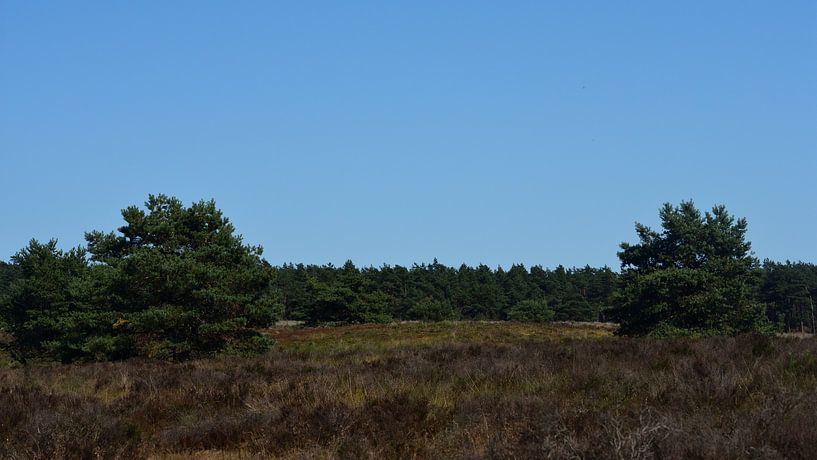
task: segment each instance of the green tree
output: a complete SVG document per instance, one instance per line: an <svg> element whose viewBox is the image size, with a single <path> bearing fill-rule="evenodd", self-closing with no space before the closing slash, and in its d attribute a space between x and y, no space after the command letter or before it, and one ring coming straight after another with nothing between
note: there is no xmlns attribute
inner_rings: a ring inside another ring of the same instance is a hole
<svg viewBox="0 0 817 460"><path fill-rule="evenodd" d="M760 292L762 300L767 303L767 313L770 320L780 325L786 331L796 330L803 331L808 330L814 333L815 325L815 317L814 304L817 297L817 265L800 262L777 263L767 260L763 263L763 280Z"/></svg>
<svg viewBox="0 0 817 460"><path fill-rule="evenodd" d="M593 306L589 301L577 294L572 295L552 300L550 305L554 311L555 317L554 319L562 321L592 321L597 319Z"/></svg>
<svg viewBox="0 0 817 460"><path fill-rule="evenodd" d="M736 219L721 205L702 215L690 200L675 207L668 203L660 210L662 232L657 232L641 224L636 224L639 244L622 243L618 255L622 264L622 285L617 295L614 313L621 325L620 333L630 335L701 334L732 334L749 331L764 331L768 329L763 306L754 300L753 293L758 281L758 261L750 254L751 244L745 240L747 225L746 219Z"/></svg>
<svg viewBox="0 0 817 460"><path fill-rule="evenodd" d="M76 248L66 252L58 249L56 239L43 244L33 239L29 244L14 255L11 260L15 275L0 298L0 316L14 339L12 348L18 360L24 362L32 356L46 356L68 362L93 352L96 338L111 332L115 317L111 312L93 305L93 268L88 266L84 249ZM126 345L122 339L115 344L120 349Z"/></svg>
<svg viewBox="0 0 817 460"><path fill-rule="evenodd" d="M350 306L349 318L349 322L362 323L386 323L392 320L390 313L393 300L386 294L379 291L366 293L359 293Z"/></svg>
<svg viewBox="0 0 817 460"><path fill-rule="evenodd" d="M391 321L392 298L381 291L367 292L355 292L342 281L328 282L323 282L313 278L310 282L314 300L305 309L303 317L310 326L322 323L382 323Z"/></svg>
<svg viewBox="0 0 817 460"><path fill-rule="evenodd" d="M283 313L283 317L287 319L298 320L308 320L309 312L315 300L313 295L315 294L307 268L302 264L295 265L291 264L286 264L281 267L274 267L270 268L271 276L277 291L281 293L281 302L284 306Z"/></svg>
<svg viewBox="0 0 817 460"><path fill-rule="evenodd" d="M12 281L15 277L15 266L0 260L0 306L4 303ZM2 314L0 314L0 331L4 331L8 329Z"/></svg>
<svg viewBox="0 0 817 460"><path fill-rule="evenodd" d="M14 265L8 263L0 260L0 295L4 295L11 281L14 276Z"/></svg>
<svg viewBox="0 0 817 460"><path fill-rule="evenodd" d="M134 205L121 211L126 224L119 228L119 234L95 231L85 234L92 262L106 269L106 301L117 314L116 335L131 337L134 343L133 354L179 359L226 350L244 352L265 350L270 345L268 340L253 329L266 326L280 317L282 308L271 286L270 272L261 258L262 247L245 245L233 226L212 201L199 201L186 208L178 199L162 195L150 195L145 205L146 211ZM96 353L107 353L110 341L99 340Z"/></svg>
<svg viewBox="0 0 817 460"><path fill-rule="evenodd" d="M448 301L430 298L425 298L416 302L409 311L408 318L413 320L428 321L440 321L456 319L456 313Z"/></svg>
<svg viewBox="0 0 817 460"><path fill-rule="evenodd" d="M305 312L305 318L308 324L313 325L321 323L346 323L351 321L350 309L356 300L356 295L350 288L337 284L332 284L319 281L313 278L310 282L311 289L314 293L314 301L307 308Z"/></svg>
<svg viewBox="0 0 817 460"><path fill-rule="evenodd" d="M510 308L507 314L507 318L511 321L528 322L546 322L553 319L555 312L549 308L547 302L543 299L531 299L520 301Z"/></svg>
<svg viewBox="0 0 817 460"><path fill-rule="evenodd" d="M488 266L481 264L474 268L463 265L459 270L459 275L457 281L459 283L458 296L456 300L458 308L464 317L469 319L490 320L500 319L501 314L504 310L505 302L504 296L495 274Z"/></svg>
<svg viewBox="0 0 817 460"><path fill-rule="evenodd" d="M512 307L523 300L531 299L534 297L533 286L527 269L521 264L513 264L500 281L508 304ZM501 273L497 271L497 277Z"/></svg>

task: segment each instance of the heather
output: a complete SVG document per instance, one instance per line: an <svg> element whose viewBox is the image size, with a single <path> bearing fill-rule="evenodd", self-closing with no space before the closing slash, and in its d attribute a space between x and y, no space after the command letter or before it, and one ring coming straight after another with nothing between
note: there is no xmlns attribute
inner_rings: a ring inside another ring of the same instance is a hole
<svg viewBox="0 0 817 460"><path fill-rule="evenodd" d="M345 326L333 328L273 328L266 334L277 342L272 351L254 356L221 355L208 359L173 362L145 359L116 362L3 368L0 372L0 456L7 458L216 458L714 458L809 458L817 438L817 392L817 342L813 339L751 335L728 337L662 339L614 337L610 325L497 322L441 322Z"/></svg>

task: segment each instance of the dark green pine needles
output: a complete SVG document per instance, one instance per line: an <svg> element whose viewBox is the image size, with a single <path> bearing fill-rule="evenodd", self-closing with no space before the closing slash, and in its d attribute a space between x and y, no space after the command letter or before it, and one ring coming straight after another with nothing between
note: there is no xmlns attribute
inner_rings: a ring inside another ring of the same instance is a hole
<svg viewBox="0 0 817 460"><path fill-rule="evenodd" d="M640 224L635 224L640 243L633 245L622 243L618 254L622 263L621 284L616 296L616 309L614 314L621 323L619 333L633 335L712 335L769 330L764 307L754 296L760 277L758 262L750 253L751 245L745 239L747 224L745 219L736 219L721 205L702 215L690 200L676 207L667 203L660 211L662 229L660 233Z"/></svg>
<svg viewBox="0 0 817 460"><path fill-rule="evenodd" d="M266 350L271 343L253 328L267 326L280 317L281 308L271 293L269 273L261 256L262 248L245 245L213 201L201 201L186 207L176 198L150 195L144 209L132 205L121 212L125 222L118 233L90 232L86 234L88 259L84 250L58 251L54 241L44 244L34 241L11 259L21 272L12 283L3 305L3 314L16 338L14 345L19 355L46 353L65 361L85 357L112 359L139 356L181 359L224 351L244 352Z"/></svg>

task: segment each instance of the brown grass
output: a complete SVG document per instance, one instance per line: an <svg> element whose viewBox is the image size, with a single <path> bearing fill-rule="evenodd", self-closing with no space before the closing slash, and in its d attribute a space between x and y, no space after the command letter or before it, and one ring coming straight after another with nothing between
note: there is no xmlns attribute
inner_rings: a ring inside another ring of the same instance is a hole
<svg viewBox="0 0 817 460"><path fill-rule="evenodd" d="M317 329L278 329L270 332L279 340L275 352L252 358L225 357L184 363L140 361L0 370L0 458L267 458L720 458L811 458L817 443L817 344L814 339L771 338L756 336L694 340L615 339L607 328L576 325L531 325L508 323L391 324Z"/></svg>

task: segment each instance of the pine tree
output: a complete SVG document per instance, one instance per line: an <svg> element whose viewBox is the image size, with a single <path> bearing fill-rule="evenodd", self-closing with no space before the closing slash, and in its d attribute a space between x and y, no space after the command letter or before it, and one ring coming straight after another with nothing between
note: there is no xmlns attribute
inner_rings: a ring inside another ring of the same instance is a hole
<svg viewBox="0 0 817 460"><path fill-rule="evenodd" d="M201 201L186 207L177 199L162 195L150 195L145 205L146 211L134 205L121 211L126 224L119 228L119 234L94 231L85 235L92 261L108 271L106 290L110 307L118 313L115 336L130 336L134 342L134 354L168 358L184 358L223 350L258 351L269 347L268 340L252 328L268 325L280 316L282 307L271 289L270 271L261 258L262 248L245 245L233 226L212 201ZM100 343L98 352L105 352L105 343Z"/></svg>
<svg viewBox="0 0 817 460"><path fill-rule="evenodd" d="M758 261L750 254L751 244L745 240L747 225L746 219L736 219L721 205L702 215L690 200L675 207L668 203L660 211L662 232L657 232L641 224L635 224L640 243L633 245L622 243L618 254L622 264L622 287L617 294L615 314L621 323L620 333L633 335L700 334L731 334L748 331L767 331L763 306L754 300L752 295L758 280Z"/></svg>
<svg viewBox="0 0 817 460"><path fill-rule="evenodd" d="M762 300L767 303L769 320L779 324L786 331L798 330L803 332L807 329L812 332L815 330L815 317L814 304L817 297L817 265L800 262L777 263L766 260L763 265L763 280L760 292Z"/></svg>
<svg viewBox="0 0 817 460"><path fill-rule="evenodd" d="M93 352L97 338L110 332L115 318L111 312L92 303L93 295L92 290L95 277L90 273L97 271L88 266L85 251L80 248L63 251L58 249L56 239L44 244L33 240L11 258L14 275L0 299L0 318L14 338L12 346L15 355L22 363L35 356L49 357L68 362Z"/></svg>

